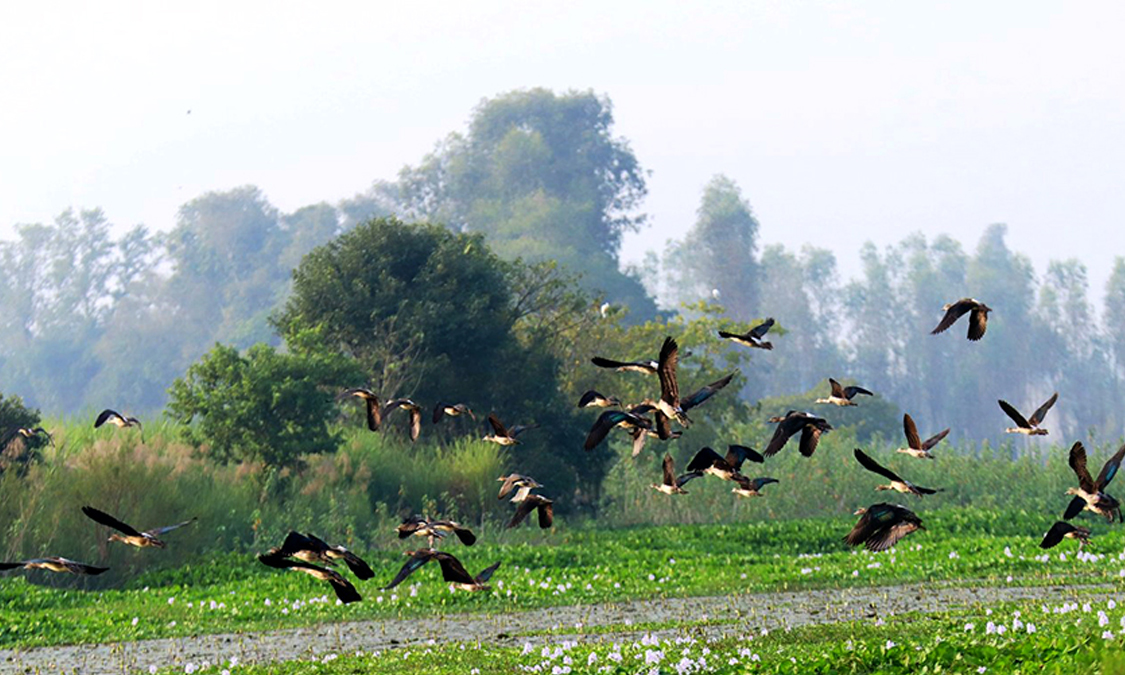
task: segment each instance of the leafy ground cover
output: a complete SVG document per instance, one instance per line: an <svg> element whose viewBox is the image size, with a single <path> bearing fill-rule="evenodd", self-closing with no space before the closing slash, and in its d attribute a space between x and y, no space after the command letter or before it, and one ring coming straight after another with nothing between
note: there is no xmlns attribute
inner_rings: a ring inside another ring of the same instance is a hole
<svg viewBox="0 0 1125 675"><path fill-rule="evenodd" d="M327 587L304 575L269 570L245 554L214 556L206 562L139 575L120 590L90 591L44 587L15 575L0 580L0 648L131 640L244 631L275 630L328 622L399 618L463 612L497 613L566 605L585 605L639 599L931 582L983 585L1056 585L1125 582L1125 536L1118 532L1099 533L1087 554L1066 545L1045 554L1036 545L1050 518L1027 514L965 509L927 511L927 531L916 533L893 551L877 554L847 550L840 540L852 523L838 518L725 525L642 527L602 531L590 529L560 533L554 537L518 533L501 543L451 548L472 572L502 559L490 592L472 594L451 591L441 580L437 565L426 567L394 591L379 591L405 559L395 552L381 551L369 556L377 578L357 584L365 602L340 607ZM163 552L137 551L136 556Z"/></svg>

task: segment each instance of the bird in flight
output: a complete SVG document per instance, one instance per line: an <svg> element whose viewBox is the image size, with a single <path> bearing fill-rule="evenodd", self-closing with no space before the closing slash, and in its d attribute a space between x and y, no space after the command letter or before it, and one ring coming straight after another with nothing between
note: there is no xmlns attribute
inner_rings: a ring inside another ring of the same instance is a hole
<svg viewBox="0 0 1125 675"><path fill-rule="evenodd" d="M845 542L852 547L862 545L872 552L883 551L893 546L904 537L919 529L925 529L919 517L904 506L885 503L879 503L868 507L858 509L854 514L862 516L854 527L844 538Z"/></svg>
<svg viewBox="0 0 1125 675"><path fill-rule="evenodd" d="M976 341L982 338L987 328L988 313L993 310L979 300L964 298L943 306L944 315L937 326L930 333L937 334L949 329L963 314L970 313L967 336L969 340Z"/></svg>
<svg viewBox="0 0 1125 675"><path fill-rule="evenodd" d="M374 574L369 565L357 555L343 546L334 546L329 544L312 534L301 534L295 531L290 531L281 547L272 549L268 554L295 558L308 563L323 564L333 567L342 560L357 578L364 580L373 578Z"/></svg>
<svg viewBox="0 0 1125 675"><path fill-rule="evenodd" d="M1040 548L1047 549L1052 548L1058 544L1065 538L1076 539L1079 543L1079 551L1083 548L1084 544L1088 543L1092 532L1086 527L1072 525L1064 521L1056 521L1044 536L1040 544Z"/></svg>
<svg viewBox="0 0 1125 675"><path fill-rule="evenodd" d="M763 454L767 457L773 456L782 449L791 437L797 433L801 433L799 448L800 453L806 457L811 457L815 451L821 435L834 429L825 419L806 412L790 410L785 416L770 418L770 422L778 423L778 427Z"/></svg>
<svg viewBox="0 0 1125 675"><path fill-rule="evenodd" d="M1079 480L1079 488L1069 488L1065 494L1074 495L1063 516L1066 521L1075 517L1085 509L1104 517L1110 522L1121 519L1120 504L1118 500L1104 491L1115 476L1125 455L1125 444L1120 448L1104 465L1096 480L1092 478L1087 468L1087 457L1085 448L1081 442L1076 442L1071 448L1069 456L1069 464Z"/></svg>
<svg viewBox="0 0 1125 675"><path fill-rule="evenodd" d="M857 447L854 451L854 456L865 469L882 476L891 481L889 485L880 485L875 488L877 491L888 490L912 494L919 497L934 494L943 490L920 487L900 477L892 471L884 467Z"/></svg>
<svg viewBox="0 0 1125 675"><path fill-rule="evenodd" d="M668 495L681 494L687 494L687 491L682 488L683 485L695 478L702 476L702 473L697 471L690 471L680 476L676 476L674 468L674 461L670 454L666 454L663 460L663 479L661 484L651 484L651 488Z"/></svg>
<svg viewBox="0 0 1125 675"><path fill-rule="evenodd" d="M836 379L829 378L831 390L830 395L826 398L820 398L816 399L815 403L820 404L830 404L843 407L859 405L852 400L857 394L873 396L873 393L867 389L857 386L853 386L843 387Z"/></svg>
<svg viewBox="0 0 1125 675"><path fill-rule="evenodd" d="M367 424L370 431L378 431L381 425L381 421L382 412L379 397L369 389L363 388L353 388L347 390L340 395L340 398L353 397L362 399L366 405Z"/></svg>
<svg viewBox="0 0 1125 675"><path fill-rule="evenodd" d="M1043 421L1048 412L1058 399L1058 393L1056 392L1032 414L1030 418L1025 419L1020 412L1007 402L1003 400L998 400L999 407L1016 423L1016 427L1005 428L1006 433L1017 433L1031 436L1038 435L1048 435L1048 430L1039 426Z"/></svg>
<svg viewBox="0 0 1125 675"><path fill-rule="evenodd" d="M906 454L916 458L923 458L934 459L930 450L946 437L950 431L949 427L923 442L920 436L914 421L909 414L904 414L903 425L908 447L896 449L898 453Z"/></svg>
<svg viewBox="0 0 1125 675"><path fill-rule="evenodd" d="M475 534L469 529L454 521L444 520L432 520L420 515L412 515L404 520L396 529L400 540L412 536L428 537L430 549L435 539L442 539L452 533L466 546L472 546L476 540Z"/></svg>
<svg viewBox="0 0 1125 675"><path fill-rule="evenodd" d="M761 488L768 484L780 482L778 480L770 477L763 477L751 478L737 474L733 479L739 485L730 491L740 497L758 497L763 496L760 492Z"/></svg>
<svg viewBox="0 0 1125 675"><path fill-rule="evenodd" d="M166 543L159 538L167 533L191 524L198 519L194 518L172 525L150 529L142 532L104 512L89 506L83 506L82 511L86 516L98 523L114 529L121 533L111 533L108 541L116 541L139 548L155 547L160 548L166 548Z"/></svg>
<svg viewBox="0 0 1125 675"><path fill-rule="evenodd" d="M98 416L93 427L98 428L107 423L112 424L120 428L137 427L140 431L143 442L143 428L141 422L135 417L125 416L111 409L104 409Z"/></svg>
<svg viewBox="0 0 1125 675"><path fill-rule="evenodd" d="M518 503L514 516L506 526L506 529L517 527L532 511L537 511L538 521L540 529L549 529L553 522L553 500L547 498L537 494L531 493Z"/></svg>
<svg viewBox="0 0 1125 675"><path fill-rule="evenodd" d="M453 555L435 550L431 548L405 552L410 558L402 567L391 582L380 590L390 590L397 586L414 572L432 560L437 560L441 568L443 580L462 590L473 591L488 590L487 583L501 563L498 562L483 570L475 577L469 574L461 562Z"/></svg>
<svg viewBox="0 0 1125 675"><path fill-rule="evenodd" d="M475 423L476 419L474 413L468 406L462 403L451 404L440 402L434 408L432 416L432 422L436 424L442 421L445 416L456 417L463 415L468 415Z"/></svg>
<svg viewBox="0 0 1125 675"><path fill-rule="evenodd" d="M383 408L383 414L385 415L397 409L402 409L408 412L410 416L410 423L409 432L411 441L415 442L419 436L421 428L422 410L420 406L408 398L398 398L387 402Z"/></svg>
<svg viewBox="0 0 1125 675"><path fill-rule="evenodd" d="M717 333L721 338L728 339L738 344L753 348L758 348L768 350L772 350L773 346L771 342L761 340L775 323L774 318L768 318L742 335L721 330Z"/></svg>
<svg viewBox="0 0 1125 675"><path fill-rule="evenodd" d="M607 397L594 390L587 390L580 398L576 407L582 408L589 407L603 407L621 406L621 402L617 397L611 396Z"/></svg>
<svg viewBox="0 0 1125 675"><path fill-rule="evenodd" d="M493 430L492 434L485 435L481 440L489 442L494 442L503 446L513 445L519 443L517 436L529 429L536 427L538 425L515 425L507 429L495 414L490 413L488 417L488 421Z"/></svg>
<svg viewBox="0 0 1125 675"><path fill-rule="evenodd" d="M270 551L270 553L257 555L258 560L267 566L278 569L288 569L308 574L315 578L329 583L341 603L346 604L363 600L354 585L336 571L300 560L291 559L282 553Z"/></svg>

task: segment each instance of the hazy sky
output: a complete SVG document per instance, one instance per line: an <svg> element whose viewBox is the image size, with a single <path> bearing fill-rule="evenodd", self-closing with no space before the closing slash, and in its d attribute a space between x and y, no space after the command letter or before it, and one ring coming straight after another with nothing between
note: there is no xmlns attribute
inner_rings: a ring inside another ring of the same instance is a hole
<svg viewBox="0 0 1125 675"><path fill-rule="evenodd" d="M725 173L741 186L760 220L764 242L813 243L835 250L846 273L855 271L861 242L891 243L912 231L952 234L971 250L987 223L1008 222L1011 246L1030 255L1041 274L1049 258L1081 257L1099 296L1114 257L1125 252L1125 2L806 3L802 2L366 2L344 3L222 2L162 3L10 2L0 12L0 235L10 239L14 223L48 221L64 209L100 206L121 229L142 222L155 230L172 227L178 205L204 192L254 183L284 212L315 202L345 198L421 159L447 133L463 129L479 100L518 88L593 89L614 102L617 134L626 138L651 177L645 207L653 227L625 241L627 261L682 234L694 219L702 187L714 173Z"/></svg>

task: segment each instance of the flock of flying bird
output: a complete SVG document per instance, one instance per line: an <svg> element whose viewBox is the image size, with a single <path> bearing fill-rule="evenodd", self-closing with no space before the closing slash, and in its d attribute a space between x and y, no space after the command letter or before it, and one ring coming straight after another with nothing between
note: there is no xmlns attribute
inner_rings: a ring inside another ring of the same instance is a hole
<svg viewBox="0 0 1125 675"><path fill-rule="evenodd" d="M584 446L588 452L602 443L615 428L622 428L632 439L632 455L637 457L650 437L667 442L683 434L672 423L684 428L693 424L688 412L707 401L731 382L734 372L681 398L677 378L679 352L676 340L667 336L656 360L627 362L598 357L591 359L597 367L658 376L661 395L628 408L617 398L588 390L579 400L578 407L604 408L587 434ZM700 449L679 476L670 453L664 456L662 482L650 487L667 495L688 494L683 485L706 474L735 484L731 492L742 497L760 497L765 486L779 481L770 477L750 477L741 472L746 463L761 464L782 450L791 438L799 435L798 452L812 458L821 436L833 429L826 419L808 412L792 411L768 420L778 426L762 454L744 445L730 444L725 456L708 447ZM259 561L270 568L295 570L329 583L342 604L362 600L357 588L333 568L341 562L361 581L376 576L370 566L353 552L312 535L290 531L282 545L257 556ZM429 561L438 561L443 579L456 588L471 591L485 590L500 561L472 576L454 555L434 548L435 542L452 535L467 547L477 542L474 532L456 522L412 515L395 528L399 538L425 537L428 546L404 552L409 558L384 590L394 588ZM1125 444L1104 465L1096 480L1088 473L1086 451L1079 441L1070 449L1069 462L1080 486L1066 490L1073 497L1060 520L1047 532L1039 545L1046 550L1071 537L1083 545L1090 538L1090 529L1068 523L1085 509L1110 521L1121 520L1120 502L1105 491L1125 456ZM854 512L861 517L844 539L851 546L863 546L872 551L886 550L911 533L923 527L920 517L903 505L880 502ZM541 529L553 527L553 501L535 492L544 486L529 476L513 473L500 477L499 500L509 496L516 509L506 527L515 528L536 510ZM379 396L366 388L343 391L341 398L355 397L365 401L368 429L378 432L387 414L400 409L409 413L411 441L418 439L422 423L422 407L406 397L381 403ZM141 532L105 512L86 505L81 511L96 523L116 530L108 539L139 548L166 547L160 536L193 523L194 519ZM975 342L984 336L991 307L967 297L942 308L945 313L932 335L948 330L962 315L969 314L967 339ZM921 497L942 491L915 485L856 447L854 457L863 468L890 481L875 488ZM0 562L0 571L20 568L88 575L99 575L108 569L57 557L45 557L15 562ZM1004 400L997 403L1016 425L1005 431L1033 436L1049 434L1042 422L1059 396L1054 394L1028 418ZM948 428L923 441L910 414L904 414L903 425L907 446L896 451L917 459L934 459L931 450L950 433ZM771 317L742 335L719 330L719 337L748 347L771 350L774 346L764 339L774 322ZM849 407L858 405L855 397L875 395L861 386L844 386L830 377L830 394L815 403ZM517 437L535 425L505 426L494 413L487 418L492 431L481 439L506 446L520 443ZM476 416L466 404L438 402L430 417L435 425L447 417ZM142 427L139 420L107 409L96 418L95 426ZM0 450L18 434L26 438L47 433L43 428L20 428L1 435Z"/></svg>

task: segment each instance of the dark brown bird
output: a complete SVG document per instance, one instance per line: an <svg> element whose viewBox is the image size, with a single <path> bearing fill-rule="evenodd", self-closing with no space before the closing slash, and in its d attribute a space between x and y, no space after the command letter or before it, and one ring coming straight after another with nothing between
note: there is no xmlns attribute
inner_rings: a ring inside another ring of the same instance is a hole
<svg viewBox="0 0 1125 675"><path fill-rule="evenodd" d="M495 414L490 413L488 417L488 421L494 433L485 435L481 440L489 442L494 442L503 446L518 444L517 436L529 429L535 428L539 425L515 425L509 428L504 426Z"/></svg>
<svg viewBox="0 0 1125 675"><path fill-rule="evenodd" d="M1025 419L1020 412L1004 400L998 400L998 404L1005 413L1015 422L1017 426L1006 428L1006 433L1018 433L1031 436L1038 435L1045 435L1049 433L1047 429L1039 427L1048 412L1058 399L1057 391L1043 404L1036 410L1030 418Z"/></svg>
<svg viewBox="0 0 1125 675"><path fill-rule="evenodd" d="M688 396L680 399L680 406L685 412L698 406L705 402L730 383L736 373L732 373L716 381L705 386Z"/></svg>
<svg viewBox="0 0 1125 675"><path fill-rule="evenodd" d="M400 408L408 412L410 416L410 438L412 442L416 441L420 433L421 427L422 412L420 406L408 398L398 398L386 403L382 414L386 415Z"/></svg>
<svg viewBox="0 0 1125 675"><path fill-rule="evenodd" d="M267 566L278 569L289 569L305 573L315 578L330 584L341 603L346 604L362 600L361 596L352 583L333 570L315 565L301 560L295 560L287 557L280 553L271 552L267 554L258 554L258 560Z"/></svg>
<svg viewBox="0 0 1125 675"><path fill-rule="evenodd" d="M617 397L611 396L607 397L594 390L587 390L580 398L576 407L582 408L587 407L603 407L622 406L621 402Z"/></svg>
<svg viewBox="0 0 1125 675"><path fill-rule="evenodd" d="M549 529L553 522L553 501L538 494L529 494L525 499L519 502L515 514L505 528L511 529L517 526L535 509L538 513L538 523L541 529Z"/></svg>
<svg viewBox="0 0 1125 675"><path fill-rule="evenodd" d="M738 334L719 330L718 334L721 338L728 339L738 344L749 347L770 350L774 349L772 343L761 340L775 323L774 318L768 318L764 321L743 334Z"/></svg>
<svg viewBox="0 0 1125 675"><path fill-rule="evenodd" d="M967 338L972 341L980 340L985 333L987 326L988 313L993 310L979 300L964 298L955 302L943 306L944 316L930 334L937 334L949 329L963 314L970 313Z"/></svg>
<svg viewBox="0 0 1125 675"><path fill-rule="evenodd" d="M690 471L678 477L675 474L674 465L674 461L670 454L666 454L663 463L663 479L661 484L651 484L652 488L664 494L670 495L679 494L687 494L687 491L682 489L682 486L691 480L702 476L702 472L698 471Z"/></svg>
<svg viewBox="0 0 1125 675"><path fill-rule="evenodd" d="M1110 522L1121 519L1120 502L1104 491L1115 476L1125 455L1125 444L1106 462L1095 481L1088 472L1086 451L1081 442L1076 442L1070 450L1069 464L1079 480L1079 488L1069 488L1065 494L1074 495L1063 516L1066 521L1075 517L1085 509L1104 517Z"/></svg>
<svg viewBox="0 0 1125 675"><path fill-rule="evenodd" d="M619 372L637 372L645 374L657 374L658 362L650 360L648 361L625 362L608 359L601 357L592 357L591 362L595 365L602 368L614 369Z"/></svg>
<svg viewBox="0 0 1125 675"><path fill-rule="evenodd" d="M867 470L882 476L891 481L889 485L880 485L875 488L877 491L888 490L912 494L918 497L934 494L943 490L926 488L914 485L880 464L857 447L853 452L858 462Z"/></svg>
<svg viewBox="0 0 1125 675"><path fill-rule="evenodd" d="M432 560L437 560L441 567L443 580L451 583L457 588L470 591L488 590L487 583L501 563L497 562L482 571L474 577L469 574L461 562L453 555L431 549L404 552L411 557L402 567L393 580L381 590L390 590L397 586L414 572Z"/></svg>
<svg viewBox="0 0 1125 675"><path fill-rule="evenodd" d="M862 387L854 386L843 387L839 382L829 377L831 392L827 398L818 398L815 402L819 404L830 404L843 407L858 405L852 399L858 394L873 396L872 392Z"/></svg>
<svg viewBox="0 0 1125 675"><path fill-rule="evenodd" d="M731 492L742 497L758 497L763 496L760 491L765 485L779 482L778 480L770 477L763 477L751 478L740 475L736 475L732 478L738 485L738 487L732 488Z"/></svg>
<svg viewBox="0 0 1125 675"><path fill-rule="evenodd" d="M652 428L652 422L638 414L622 410L609 410L602 413L591 428L584 443L584 449L588 451L598 446L614 427L620 426L630 429L648 429Z"/></svg>
<svg viewBox="0 0 1125 675"><path fill-rule="evenodd" d="M1076 539L1079 543L1079 551L1088 542L1092 532L1087 528L1079 526L1075 526L1063 521L1056 521L1044 536L1040 544L1040 548L1047 549L1052 548L1058 544L1065 538L1069 538Z"/></svg>
<svg viewBox="0 0 1125 675"><path fill-rule="evenodd" d="M761 454L748 447L739 445L728 445L728 452L725 457L721 456L710 447L703 447L695 456L687 466L687 471L713 475L723 480L734 480L739 473L743 462L748 460L757 463L763 463L764 459Z"/></svg>
<svg viewBox="0 0 1125 675"><path fill-rule="evenodd" d="M433 410L432 421L435 424L439 423L445 416L457 417L463 415L468 415L475 423L476 419L472 410L466 405L462 403L451 404L442 402L439 402Z"/></svg>
<svg viewBox="0 0 1125 675"><path fill-rule="evenodd" d="M883 551L893 546L904 537L919 529L925 529L917 515L903 506L884 503L878 503L866 508L860 508L854 514L862 516L855 526L844 539L849 546L863 545L872 552Z"/></svg>
<svg viewBox="0 0 1125 675"><path fill-rule="evenodd" d="M30 570L37 569L45 570L57 573L69 573L79 575L100 575L110 568L98 567L60 557L45 557L16 562L0 562L0 571L22 568Z"/></svg>
<svg viewBox="0 0 1125 675"><path fill-rule="evenodd" d="M778 423L778 427L763 454L767 457L773 456L782 449L790 438L797 433L801 433L799 448L800 453L806 457L811 457L815 451L821 435L834 428L823 418L804 412L790 410L784 417L772 417L769 421Z"/></svg>
<svg viewBox="0 0 1125 675"><path fill-rule="evenodd" d="M107 422L119 428L137 427L141 434L142 442L143 440L143 428L141 423L137 418L133 417L125 416L111 409L105 409L97 417L94 425L95 429L100 427Z"/></svg>
<svg viewBox="0 0 1125 675"><path fill-rule="evenodd" d="M167 544L158 537L167 533L195 522L196 518L172 525L156 528L141 532L123 522L104 512L89 506L84 506L81 511L88 517L98 523L117 530L122 534L112 533L107 541L118 541L128 545L140 548L152 547L165 548Z"/></svg>
<svg viewBox="0 0 1125 675"><path fill-rule="evenodd" d="M684 427L690 426L691 422L683 408L680 401L677 379L678 358L678 343L669 335L663 343L659 357L657 373L659 378L661 389L661 395L657 402L657 410L669 418L675 419Z"/></svg>
<svg viewBox="0 0 1125 675"><path fill-rule="evenodd" d="M516 473L512 473L507 476L501 476L496 480L503 483L498 494L498 499L502 500L515 489L516 491L511 500L513 502L518 502L522 501L529 495L532 490L543 487L534 478Z"/></svg>
<svg viewBox="0 0 1125 675"><path fill-rule="evenodd" d="M935 459L929 451L948 435L950 429L948 428L922 442L914 421L909 414L904 414L903 425L908 447L896 449L898 453L903 453L916 458L922 458Z"/></svg>
<svg viewBox="0 0 1125 675"><path fill-rule="evenodd" d="M469 529L453 521L443 520L432 520L420 515L412 515L404 520L396 529L399 539L404 539L411 536L427 537L431 549L435 539L442 539L452 533L466 546L472 546L476 540L475 534Z"/></svg>
<svg viewBox="0 0 1125 675"><path fill-rule="evenodd" d="M17 428L6 432L0 436L0 450L3 450L17 435L29 440L40 434L44 435L48 440L49 444L53 446L53 436L42 427L36 427L34 428Z"/></svg>
<svg viewBox="0 0 1125 675"><path fill-rule="evenodd" d="M270 551L271 555L277 554L298 559L310 563L334 566L340 561L344 562L356 577L362 580L373 578L374 574L369 565L353 552L342 546L336 546L330 545L314 535L307 533L303 535L295 531L290 531L281 547Z"/></svg>
<svg viewBox="0 0 1125 675"><path fill-rule="evenodd" d="M379 396L367 388L353 388L347 390L341 394L339 398L356 397L364 400L366 407L367 424L370 431L378 431L381 425L381 417L382 413Z"/></svg>

